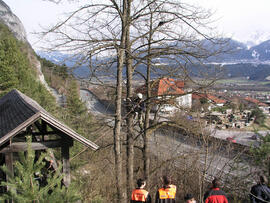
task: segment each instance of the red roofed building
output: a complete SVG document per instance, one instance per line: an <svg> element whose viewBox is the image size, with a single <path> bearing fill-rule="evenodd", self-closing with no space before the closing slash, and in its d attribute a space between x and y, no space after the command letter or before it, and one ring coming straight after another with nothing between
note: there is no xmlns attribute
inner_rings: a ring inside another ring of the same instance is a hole
<svg viewBox="0 0 270 203"><path fill-rule="evenodd" d="M175 83L177 82L173 79L171 78L163 78L155 81L151 81L151 85L150 83L151 89L151 97L156 96L175 95L183 95L184 93L184 91L175 84L181 84L181 86L184 86L184 82L178 83L180 82ZM143 85L136 89L136 93L140 93L139 92L145 95L146 95L146 85Z"/></svg>
<svg viewBox="0 0 270 203"><path fill-rule="evenodd" d="M212 95L204 93L193 93L192 95L192 99L195 100L199 100L203 98L207 99L208 101L209 102L210 102L217 106L223 106L226 102L226 100L224 100Z"/></svg>
<svg viewBox="0 0 270 203"><path fill-rule="evenodd" d="M170 100L165 104L163 106L168 109L171 109L170 112L172 110L172 106L176 106L174 110L176 110L176 107L182 107L191 108L192 102L192 98L191 94L185 94L184 90L182 89L184 86L184 82L182 81L177 81L171 78L162 78L151 82L150 87L151 85L151 97L155 97L159 100L164 99L164 98ZM146 85L143 85L136 89L136 93L141 93L146 96ZM173 98L173 102L169 99ZM168 111L165 108L164 111Z"/></svg>
<svg viewBox="0 0 270 203"><path fill-rule="evenodd" d="M245 101L252 105L257 106L263 111L263 113L269 114L270 112L270 107L266 104L256 99L250 97L246 97L245 99L244 97L244 101Z"/></svg>
<svg viewBox="0 0 270 203"><path fill-rule="evenodd" d="M185 86L185 85L184 81L175 81L176 86L179 88L184 88Z"/></svg>
<svg viewBox="0 0 270 203"><path fill-rule="evenodd" d="M259 100L249 97L245 97L247 98L244 98L244 100L252 103L262 107L268 107L268 105L259 101Z"/></svg>

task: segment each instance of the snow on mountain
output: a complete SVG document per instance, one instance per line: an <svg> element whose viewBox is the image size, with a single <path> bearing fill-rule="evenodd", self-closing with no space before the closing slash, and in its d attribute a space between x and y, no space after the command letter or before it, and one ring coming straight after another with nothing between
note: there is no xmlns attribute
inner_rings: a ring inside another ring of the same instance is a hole
<svg viewBox="0 0 270 203"><path fill-rule="evenodd" d="M65 60L70 57L68 56L70 55L66 54L56 51L50 52L40 51L35 52L41 57L46 59L52 62L57 64L61 64L65 63Z"/></svg>
<svg viewBox="0 0 270 203"><path fill-rule="evenodd" d="M265 41L269 40L270 38L270 34L262 31L257 30L253 32L244 39L239 39L239 41L241 41L247 45L249 49L250 48L260 44Z"/></svg>
<svg viewBox="0 0 270 203"><path fill-rule="evenodd" d="M231 39L224 39L227 43L225 48L231 51L224 53L216 57L216 56L209 57L206 61L205 59L205 64L214 65L220 65L224 67L230 77L236 77L247 76L250 78L255 79L264 80L265 77L270 75L270 40L261 43L257 45L250 48L245 44L241 42ZM65 63L68 67L72 67L75 63L69 60L70 59L70 55L59 52L45 52L37 51L38 55L51 61L58 64L63 64ZM89 75L89 71L88 66L81 66L73 71L74 76L84 77ZM214 51L220 49L217 44L210 41L205 40L200 43L206 49ZM161 64L170 64L170 61L163 60L157 59L153 61L156 65ZM138 66L138 70L143 72L146 68ZM99 73L105 75L104 71Z"/></svg>
<svg viewBox="0 0 270 203"><path fill-rule="evenodd" d="M270 60L270 40L266 40L268 41L265 41L256 46L253 46L250 50L251 52L255 54L255 58L261 61L263 61Z"/></svg>
<svg viewBox="0 0 270 203"><path fill-rule="evenodd" d="M261 63L259 62L264 63L265 61L269 62L270 60L270 40L266 41L263 42L255 46L251 47L249 47L245 44L241 42L231 39L225 39L223 40L227 40L226 49L230 50L231 51L218 55L220 56L210 57L207 62L210 63ZM71 55L59 52L49 52L37 51L37 54L46 59L58 64L61 64L66 63L66 65L70 65L72 63L71 59ZM206 49L213 50L219 50L219 49L218 45L206 40L202 40L202 44Z"/></svg>

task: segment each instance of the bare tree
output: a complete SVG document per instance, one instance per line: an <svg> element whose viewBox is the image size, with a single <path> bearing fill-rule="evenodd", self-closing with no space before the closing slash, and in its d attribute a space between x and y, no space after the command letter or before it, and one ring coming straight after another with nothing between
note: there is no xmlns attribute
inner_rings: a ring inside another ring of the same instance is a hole
<svg viewBox="0 0 270 203"><path fill-rule="evenodd" d="M187 69L192 63L201 64L209 57L220 53L223 49L209 49L209 46L215 46L225 42L217 40L210 34L208 24L211 16L210 12L179 1L167 0L107 0L101 1L95 0L83 5L70 14L66 18L44 33L55 49L72 53L77 65L88 66L91 73L90 77L96 81L102 82L99 76L115 76L116 80L115 87L115 106L114 145L115 165L117 189L117 202L125 202L127 197L133 187L134 177L133 173L134 167L134 144L136 135L133 124L133 116L129 112L125 115L126 125L126 151L127 155L126 182L127 190L125 192L123 178L123 150L122 145L125 138L121 132L123 123L122 112L123 71L126 71L126 98L132 98L134 85L133 77L138 74L145 79L147 88L145 126L139 134L143 134L144 144L143 148L144 162L144 176L149 179L150 168L149 149L149 136L153 129L149 123L152 98L156 99L157 95L151 95L151 77L159 78L164 77L178 77L184 79L188 79L200 87L209 85L216 79L215 75L209 80L209 72L204 72L202 65L193 72ZM193 80L192 75L201 75L207 73L208 80L204 83ZM165 61L169 65L161 66L155 63ZM207 48L204 43L208 43ZM145 72L140 70L140 66ZM160 122L160 126L165 125Z"/></svg>
<svg viewBox="0 0 270 203"><path fill-rule="evenodd" d="M150 132L154 130L150 126L150 112L153 105L153 101L156 100L158 95L150 95L154 82L151 86L151 77L157 78L170 77L181 78L182 80L189 79L200 88L210 86L216 78L216 73L211 80L208 71L200 70L196 70L198 75L202 73L207 75L207 82L197 84L197 82L191 79L192 71L189 71L186 64L195 63L201 64L203 60L225 51L225 49L216 49L208 50L203 45L204 41L198 39L198 36L205 39L209 44L214 45L219 44L223 46L226 40L218 40L208 35L202 33L200 29L207 29L207 22L202 21L209 20L210 14L204 10L200 10L187 4L176 4L170 1L145 1L145 6L143 10L140 10L140 17L136 16L133 22L138 36L132 40L133 48L132 56L135 63L133 69L135 73L143 77L145 81L146 108L145 113L144 128L142 131L144 142L143 150L144 172L145 179L149 178L150 165L149 154L149 140ZM169 65L164 66L156 65L157 59L166 61ZM145 64L145 68L141 73L136 67L141 66ZM176 96L169 93L167 95L171 98ZM169 100L165 99L160 103L165 103ZM186 31L183 33L183 29L187 29L191 32ZM160 122L160 127L164 124ZM173 25L176 30L172 29ZM159 127L156 124L156 129ZM176 25L181 24L181 26Z"/></svg>

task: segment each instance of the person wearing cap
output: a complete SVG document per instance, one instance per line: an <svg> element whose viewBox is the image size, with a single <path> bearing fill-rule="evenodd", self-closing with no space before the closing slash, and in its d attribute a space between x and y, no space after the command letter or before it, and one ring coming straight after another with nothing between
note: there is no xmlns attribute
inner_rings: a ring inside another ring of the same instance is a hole
<svg viewBox="0 0 270 203"><path fill-rule="evenodd" d="M134 120L136 117L137 115L140 125L142 122L143 112L145 108L143 99L143 95L140 93L138 93L136 97L133 101L133 108L135 113L134 116Z"/></svg>
<svg viewBox="0 0 270 203"><path fill-rule="evenodd" d="M186 203L196 203L196 201L192 194L186 194L184 198L185 202Z"/></svg>
<svg viewBox="0 0 270 203"><path fill-rule="evenodd" d="M156 198L155 203L176 203L176 186L172 184L171 183L171 179L167 176L163 176L162 179L163 187L158 190L156 194Z"/></svg>
<svg viewBox="0 0 270 203"><path fill-rule="evenodd" d="M211 189L204 194L204 202L207 203L228 203L228 200L226 196L225 192L220 189L220 182L218 178L214 178L213 182L212 180L212 185Z"/></svg>
<svg viewBox="0 0 270 203"><path fill-rule="evenodd" d="M263 175L261 175L260 174L258 183L256 185L252 186L250 193L250 202L253 203L257 203L270 202L270 189L267 185L268 181L266 177Z"/></svg>
<svg viewBox="0 0 270 203"><path fill-rule="evenodd" d="M138 179L137 181L137 185L138 187L132 191L131 201L129 202L134 203L151 203L151 197L148 191L147 192L144 188L146 185L146 181L142 179Z"/></svg>

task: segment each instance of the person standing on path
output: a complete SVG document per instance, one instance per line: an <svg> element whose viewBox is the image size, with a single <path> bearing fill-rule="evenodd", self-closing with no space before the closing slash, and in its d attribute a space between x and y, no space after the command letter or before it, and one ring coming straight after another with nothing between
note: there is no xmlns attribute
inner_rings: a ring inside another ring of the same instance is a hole
<svg viewBox="0 0 270 203"><path fill-rule="evenodd" d="M204 202L207 203L228 203L228 200L226 196L225 192L220 189L220 182L218 178L214 178L213 182L212 180L212 185L211 189L204 194Z"/></svg>
<svg viewBox="0 0 270 203"><path fill-rule="evenodd" d="M270 202L270 189L267 185L268 181L266 177L263 175L262 174L259 178L258 184L252 186L250 193L250 202L253 203L263 203Z"/></svg>
<svg viewBox="0 0 270 203"><path fill-rule="evenodd" d="M151 197L148 191L147 192L144 188L146 185L146 181L142 179L138 179L137 181L137 185L138 187L132 191L132 194L130 203L151 203Z"/></svg>
<svg viewBox="0 0 270 203"><path fill-rule="evenodd" d="M163 187L158 190L156 194L156 198L155 203L176 203L176 186L172 184L171 183L171 179L169 177L165 176L163 176L162 179Z"/></svg>
<svg viewBox="0 0 270 203"><path fill-rule="evenodd" d="M192 194L186 194L184 198L185 202L186 203L196 203L196 201Z"/></svg>

